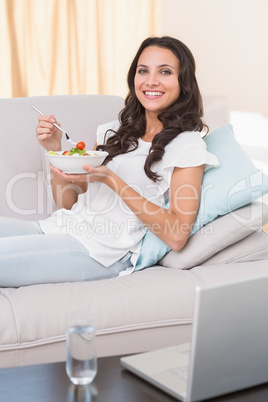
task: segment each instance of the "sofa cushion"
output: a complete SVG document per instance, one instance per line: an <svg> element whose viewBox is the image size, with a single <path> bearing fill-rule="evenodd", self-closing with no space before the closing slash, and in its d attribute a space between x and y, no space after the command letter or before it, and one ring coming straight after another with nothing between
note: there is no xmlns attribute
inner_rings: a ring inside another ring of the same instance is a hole
<svg viewBox="0 0 268 402"><path fill-rule="evenodd" d="M237 263L254 261L267 260L268 262L268 235L260 229L258 230L239 241L229 246L217 253L207 260L203 262L200 266L204 265L209 266L209 265Z"/></svg>
<svg viewBox="0 0 268 402"><path fill-rule="evenodd" d="M218 217L226 214L250 203L268 192L268 176L266 175L253 164L235 138L232 125L229 124L216 130L204 139L206 143L208 151L217 156L220 162L220 166L216 168L212 168L205 172L203 178L199 210L191 235L192 235L205 225ZM165 243L150 231L148 229L143 242L140 256L135 269L138 270L154 264L166 254L171 249Z"/></svg>
<svg viewBox="0 0 268 402"><path fill-rule="evenodd" d="M213 265L198 267L188 270L175 270L157 266L122 277L88 282L72 282L27 286L19 288L0 288L0 309L1 313L0 328L1 339L0 346L0 367L15 366L24 366L30 364L41 364L66 360L66 316L69 311L78 310L89 308L96 313L97 350L98 356L118 355L143 352L189 341L191 334L191 327L195 287L233 281L253 276L267 274L267 261L258 261L251 263Z"/></svg>
<svg viewBox="0 0 268 402"><path fill-rule="evenodd" d="M222 215L248 204L253 201L259 198L264 194L268 193L268 176L266 175L254 165L237 141L236 141L232 125L227 125L216 130L205 138L208 151L216 155L220 162L220 167L211 169L206 172L203 178L200 205L198 215L192 233L199 229L205 224L210 222L218 216Z"/></svg>
<svg viewBox="0 0 268 402"><path fill-rule="evenodd" d="M268 221L268 206L258 201L252 203L223 216L219 217L212 222L206 225L191 237L183 249L177 252L171 251L164 256L159 262L159 264L170 268L179 269L188 269L199 265L203 263L220 251L246 237L255 231ZM229 262L221 258L221 263ZM216 258L211 264L217 262ZM227 260L230 258L227 255Z"/></svg>

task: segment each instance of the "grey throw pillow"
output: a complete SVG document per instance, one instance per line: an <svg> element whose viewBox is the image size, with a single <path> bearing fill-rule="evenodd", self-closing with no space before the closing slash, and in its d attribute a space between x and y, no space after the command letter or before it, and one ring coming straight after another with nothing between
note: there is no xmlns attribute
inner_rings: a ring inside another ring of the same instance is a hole
<svg viewBox="0 0 268 402"><path fill-rule="evenodd" d="M244 238L257 230L268 221L268 206L257 200L250 204L218 218L203 227L190 238L184 248L178 252L170 251L160 260L158 264L169 268L180 269L188 269L199 265L220 251Z"/></svg>

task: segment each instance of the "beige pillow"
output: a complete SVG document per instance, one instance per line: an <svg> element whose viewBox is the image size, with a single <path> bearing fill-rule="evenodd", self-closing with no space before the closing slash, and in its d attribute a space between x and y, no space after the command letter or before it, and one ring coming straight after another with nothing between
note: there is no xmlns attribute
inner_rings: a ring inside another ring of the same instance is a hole
<svg viewBox="0 0 268 402"><path fill-rule="evenodd" d="M157 264L170 268L179 269L188 269L201 264L213 256L220 251L246 237L257 230L268 221L268 206L258 201L254 202L227 214L219 217L212 222L204 226L190 238L184 248L178 252L172 251L168 252Z"/></svg>
<svg viewBox="0 0 268 402"><path fill-rule="evenodd" d="M206 265L206 266L218 264L227 264L237 262L244 262L264 260L268 260L268 238L267 234L260 229L258 230L239 241L229 246L217 253L200 265Z"/></svg>

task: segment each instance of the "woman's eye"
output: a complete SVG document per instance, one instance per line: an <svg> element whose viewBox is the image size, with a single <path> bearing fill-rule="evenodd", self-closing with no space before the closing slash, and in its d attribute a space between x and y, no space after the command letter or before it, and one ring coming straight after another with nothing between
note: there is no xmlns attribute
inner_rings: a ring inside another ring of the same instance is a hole
<svg viewBox="0 0 268 402"><path fill-rule="evenodd" d="M140 74L144 74L148 71L146 69L142 68L138 70L138 73Z"/></svg>
<svg viewBox="0 0 268 402"><path fill-rule="evenodd" d="M171 71L169 70L165 70L167 69L163 70L162 69L161 74L167 75L170 75L171 73Z"/></svg>

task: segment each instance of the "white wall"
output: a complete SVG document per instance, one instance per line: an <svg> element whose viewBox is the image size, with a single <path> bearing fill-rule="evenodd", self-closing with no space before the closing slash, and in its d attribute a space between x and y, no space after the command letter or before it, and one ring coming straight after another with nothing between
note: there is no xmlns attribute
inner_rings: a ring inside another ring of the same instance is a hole
<svg viewBox="0 0 268 402"><path fill-rule="evenodd" d="M161 0L162 10L162 34L174 36L183 41L191 50L195 57L197 65L197 75L202 93L211 96L222 96L227 98L230 110L261 113L268 118L268 0Z"/></svg>

